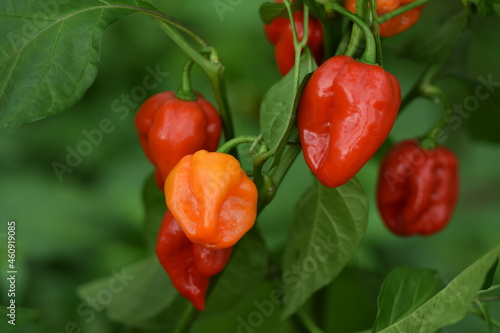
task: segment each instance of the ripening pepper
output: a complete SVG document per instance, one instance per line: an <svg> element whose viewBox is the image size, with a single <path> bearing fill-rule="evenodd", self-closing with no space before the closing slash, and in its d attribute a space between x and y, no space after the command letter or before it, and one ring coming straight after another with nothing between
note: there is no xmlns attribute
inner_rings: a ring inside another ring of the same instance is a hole
<svg viewBox="0 0 500 333"><path fill-rule="evenodd" d="M254 224L256 217L257 199L258 195L256 187L241 168L237 159L230 155L221 153L210 153L204 150L200 150L194 154L183 157L170 173L165 183L165 192L167 205L189 239L193 242L210 249L220 249L233 246Z"/></svg>
<svg viewBox="0 0 500 333"><path fill-rule="evenodd" d="M156 167L156 180L159 188L163 189L165 180L171 170L180 159L187 154L191 154L201 149L216 151L220 137L222 124L219 116L215 108L198 93L195 101L188 101L177 98L174 91L168 91L151 96L139 109L135 118L135 122L142 148L148 158Z"/></svg>
<svg viewBox="0 0 500 333"><path fill-rule="evenodd" d="M286 75L293 67L295 63L295 54L292 27L289 18L276 18L268 25L264 26L266 36L271 44L275 46L275 57L279 70L282 75ZM309 17L308 28L308 36L307 45L310 49L318 65L323 57L323 32L321 22L313 17ZM299 11L293 15L298 39L302 40L304 33L303 11ZM274 1L278 3L283 1Z"/></svg>
<svg viewBox="0 0 500 333"><path fill-rule="evenodd" d="M441 145L431 150L422 148L416 140L405 140L394 146L383 159L378 180L377 197L378 209L387 228L395 234L405 236L417 234L426 235L434 234L444 228L450 220L457 202L459 189L458 163L455 154Z"/></svg>
<svg viewBox="0 0 500 333"><path fill-rule="evenodd" d="M205 295L209 285L209 278L223 270L230 258L233 247L219 250L213 250L204 248L199 245L193 243L188 239L171 213L167 211L164 216L158 237L156 249L157 257L169 276L174 286L180 294L189 299L198 310L203 310L205 303Z"/></svg>
<svg viewBox="0 0 500 333"><path fill-rule="evenodd" d="M354 176L373 155L385 140L395 121L401 101L400 87L396 78L378 66L359 62L348 56L336 56L329 59L314 72L304 90L298 108L298 127L304 155L309 167L324 186L336 187L345 183Z"/></svg>
<svg viewBox="0 0 500 333"><path fill-rule="evenodd" d="M425 5L422 5L395 17L379 25L380 36L385 37L393 36L405 31L415 24L418 20ZM377 6L376 11L378 16L385 14L405 5L415 1L416 0L376 0ZM353 13L356 11L356 0L346 0L344 7Z"/></svg>

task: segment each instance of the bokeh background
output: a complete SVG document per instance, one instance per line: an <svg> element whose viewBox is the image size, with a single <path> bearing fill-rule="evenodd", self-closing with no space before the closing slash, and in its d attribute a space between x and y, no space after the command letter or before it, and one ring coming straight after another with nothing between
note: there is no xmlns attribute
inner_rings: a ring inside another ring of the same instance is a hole
<svg viewBox="0 0 500 333"><path fill-rule="evenodd" d="M63 332L67 322L74 320L84 332L124 332L119 324L108 320L104 312L98 312L95 320L88 324L74 312L81 301L76 292L78 286L145 257L142 192L143 184L153 169L142 153L133 123L136 108L132 107L127 117L119 119L112 109L112 104L141 84L149 66L170 73L152 94L177 88L182 66L187 58L162 32L150 18L133 14L110 26L103 39L100 69L96 81L77 105L56 116L23 126L13 133L0 139L0 207L2 268L6 259L5 233L7 220L17 221L17 305L27 309L17 314L36 320L25 332ZM399 238L389 233L382 224L373 201L379 160L375 157L358 175L370 200L370 218L367 234L351 265L332 286L319 293L331 300L323 310L327 315L322 325L329 332L352 332L369 327L376 310L376 296L382 280L392 268L401 264L437 270L446 283L500 241L500 144L484 134L483 128L500 128L500 106L491 102L500 97L497 90L493 96L470 115L458 129L449 131L445 145L455 151L460 158L461 180L460 200L453 219L443 232L428 238ZM272 48L265 39L258 12L261 1L243 0L220 16L211 1L157 1L152 2L160 9L190 26L216 47L226 67L228 89L237 135L258 133L259 104L266 90L280 78L274 61ZM476 18L453 51L449 71L473 78L492 76L494 81L500 82L500 65L499 18ZM279 260L295 205L313 178L300 155L273 202L264 212L257 223L274 255ZM400 81L405 94L426 67L408 58L403 46L430 27L438 28L449 14L459 10L462 1L434 1L423 12L420 22L408 32L383 41L385 65ZM395 141L422 135L440 118L441 107L419 98L399 118L390 136ZM78 166L58 179L52 167L54 161L65 162L68 146L74 149L85 137L81 131L96 129L103 118L110 118L115 126ZM486 332L486 324L469 314L464 322L442 330L451 333ZM213 102L213 97L208 82L199 69L194 69L193 86ZM469 92L443 79L441 83L456 103L461 103ZM494 317L500 319L500 301L490 307ZM6 305L6 284L2 281L0 300ZM358 279L365 281L366 290L358 290ZM278 331L263 327L258 332Z"/></svg>

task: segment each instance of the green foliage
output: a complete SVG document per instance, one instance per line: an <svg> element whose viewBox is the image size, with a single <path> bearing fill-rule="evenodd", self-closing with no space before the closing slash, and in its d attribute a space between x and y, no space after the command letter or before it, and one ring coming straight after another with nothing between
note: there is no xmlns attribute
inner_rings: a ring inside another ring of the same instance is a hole
<svg viewBox="0 0 500 333"><path fill-rule="evenodd" d="M420 331L433 332L443 327L459 322L467 313L478 291L480 291L485 281L492 266L496 264L500 255L500 244L499 244L461 273L442 290L430 298L417 308L401 317L397 317L386 327L379 330L374 330L374 332L390 333ZM427 292L418 297L426 298L431 294ZM379 300L385 301L387 296L383 295ZM427 285L418 287L424 289Z"/></svg>
<svg viewBox="0 0 500 333"><path fill-rule="evenodd" d="M3 0L0 4L0 130L0 135L12 132L21 125L58 113L76 105L68 113L23 127L0 140L0 192L1 220L16 218L19 222L18 283L16 328L0 320L0 332L63 332L73 320L86 333L135 331L174 332L191 304L178 294L154 255L156 236L166 207L163 195L150 175L141 190L142 180L152 169L141 151L133 127L133 113L78 166L59 183L50 166L53 160L64 160L67 146L75 147L82 141L82 131L99 122L115 100L130 93L143 78L146 65L159 64L173 73L157 90L177 89L178 70L185 61L185 54L174 47L149 18L127 15L137 10L126 6L153 8L148 2L139 0L33 1ZM498 240L498 183L500 102L497 85L487 87L481 79L498 82L498 49L495 43L498 26L493 14L500 15L500 0L463 0L472 9L450 16L460 2L430 2L417 25L400 36L383 40L385 68L397 76L405 93L415 82L420 70L431 64L445 64L437 80L453 104L464 105L480 91L492 93L472 111L449 121L446 143L460 155L462 195L454 218L447 229L434 237L397 239L385 230L375 210L373 195L379 162L372 160L352 181L337 189L326 189L316 181L299 200L300 188L308 185L310 173L301 157L294 163L271 205L261 214L256 227L239 242L225 271L213 278L205 312L200 313L190 332L306 332L296 312L307 313L326 332L436 332L494 332L500 304L482 301L497 298L499 278L495 274L500 248L491 250L440 290L442 282L436 275L453 276ZM157 6L203 35L217 50L226 69L229 94L238 133L262 133L266 144L277 152L272 166L276 166L295 126L296 108L302 88L316 65L307 48L301 58L298 93L294 94L293 70L282 79L276 71L271 47L265 43L261 22L288 16L284 4L265 3L256 14L261 2L222 0L230 9L221 17L211 2L157 2ZM398 119L391 141L416 135L443 111L419 100ZM435 267L437 271L399 267L388 274L379 295L379 311L376 319L376 295L383 277L401 261L416 267ZM213 100L206 78L197 69L192 73L196 88ZM302 3L311 4L311 12L322 18L322 2L296 1L292 10L299 10ZM4 284L1 285L1 316L6 317ZM133 277L118 285L115 281L117 274ZM5 253L4 230L0 230L1 252ZM121 18L125 18L104 35L107 26ZM464 317L470 311L486 322ZM141 102L135 100L127 109L134 111ZM407 59L395 57L396 49ZM462 320L459 326L445 327Z"/></svg>
<svg viewBox="0 0 500 333"><path fill-rule="evenodd" d="M399 266L388 275L383 284L378 299L378 305L379 311L372 332L378 332L390 326L417 309L437 293L441 288L441 280L437 272L432 270L423 270L415 269L405 266Z"/></svg>
<svg viewBox="0 0 500 333"><path fill-rule="evenodd" d="M296 214L289 231L289 239L285 249L283 269L283 278L285 286L286 303L283 318L293 314L315 291L328 284L339 274L355 253L363 237L367 224L367 201L366 196L359 182L354 178L339 188L327 188L323 186L316 180L302 198L297 208Z"/></svg>
<svg viewBox="0 0 500 333"><path fill-rule="evenodd" d="M108 25L136 10L133 6L139 7L150 6L146 2L139 0L117 0L107 3L97 0L91 0L83 2L73 1L62 4L54 3L54 7L35 0L21 2L13 0L5 0L0 5L0 14L3 18L0 22L0 30L7 32L0 36L0 47L3 51L0 56L0 135L8 134L24 123L31 122L64 111L77 102L92 84L97 74L99 62L101 38Z"/></svg>
<svg viewBox="0 0 500 333"><path fill-rule="evenodd" d="M301 58L299 76L299 87L294 95L295 75L295 69L290 70L288 74L269 89L262 101L260 112L260 123L262 134L267 145L270 150L276 149L275 164L279 161L288 143L289 138L296 121L296 111L301 93L310 76L307 75L317 68L316 62L307 48Z"/></svg>
<svg viewBox="0 0 500 333"><path fill-rule="evenodd" d="M259 11L260 16L262 21L263 22L268 25L276 18L280 17L284 18L288 18L288 13L286 7L283 3L276 3L266 2L260 6ZM296 1L292 6L292 10L295 11L302 7L301 6L300 1Z"/></svg>

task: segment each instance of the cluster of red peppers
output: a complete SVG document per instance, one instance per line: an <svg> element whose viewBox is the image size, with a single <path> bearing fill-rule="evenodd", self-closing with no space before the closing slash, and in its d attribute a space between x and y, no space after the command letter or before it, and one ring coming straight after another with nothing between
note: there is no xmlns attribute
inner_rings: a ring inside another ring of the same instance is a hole
<svg viewBox="0 0 500 333"><path fill-rule="evenodd" d="M155 167L156 183L164 192L168 208L163 219L159 233L156 251L159 260L179 292L191 301L198 310L203 310L210 277L222 271L228 262L234 245L253 225L256 220L258 191L254 183L242 169L238 160L231 155L216 152L222 130L221 121L216 109L198 93L190 91L190 83L183 82L178 92L168 91L152 96L140 108L135 119L141 145L147 157ZM305 159L310 169L324 186L337 187L346 183L368 162L386 139L395 122L402 101L398 79L378 65L363 62L344 55L335 56L321 63L323 56L323 29L319 20L311 17L308 24L308 46L319 66L306 84L298 106L298 129ZM406 140L393 147L382 162L377 191L378 208L387 227L397 235L430 235L444 228L450 219L458 197L458 164L455 155L444 147L423 148L417 140ZM275 55L280 72L285 76L295 65L295 54L292 25L288 18L277 18L265 28L266 36L275 47ZM401 33L416 23L423 7L419 6L380 25L380 35L386 37ZM379 16L415 0L378 0L376 11ZM303 12L298 11L293 17L298 39L302 40L304 33ZM354 13L357 0L347 0L344 6Z"/></svg>
<svg viewBox="0 0 500 333"><path fill-rule="evenodd" d="M350 180L370 159L385 141L395 122L401 102L400 86L397 79L377 65L364 63L340 54L327 60L313 73L302 94L298 108L298 129L305 159L310 169L325 187L338 187ZM428 235L438 232L449 222L458 198L458 169L455 154L443 147L423 149L416 140L408 140L396 145L385 158L381 166L377 195L378 208L385 224L393 233L403 236L418 234ZM294 44L289 20L277 17L271 24L264 27L268 39L275 47L276 60L281 73L286 74L295 64ZM419 6L378 25L381 37L394 36L408 29L417 22L424 6ZM309 20L309 31L307 44L318 63L322 56L323 48L318 42L317 36L322 36L321 24L312 16ZM380 16L416 0L377 0L376 12ZM303 36L303 12L298 12L293 15L299 41ZM345 0L344 7L354 13L356 9L356 0ZM420 156L418 160L411 157Z"/></svg>
<svg viewBox="0 0 500 333"><path fill-rule="evenodd" d="M209 284L209 278L223 270L230 258L234 244L253 226L256 218L257 190L255 185L247 176L236 159L231 155L214 152L217 148L221 133L221 120L216 110L202 95L168 91L150 97L140 108L136 115L135 122L142 148L148 158L155 167L156 182L159 188L165 192L167 208L158 236L156 252L160 262L169 276L175 288L199 310L203 310L205 306L205 297Z"/></svg>

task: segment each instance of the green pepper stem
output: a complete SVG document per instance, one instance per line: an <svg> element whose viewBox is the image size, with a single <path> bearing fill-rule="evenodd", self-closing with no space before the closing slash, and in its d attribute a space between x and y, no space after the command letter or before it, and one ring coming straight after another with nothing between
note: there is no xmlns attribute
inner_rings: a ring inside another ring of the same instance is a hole
<svg viewBox="0 0 500 333"><path fill-rule="evenodd" d="M349 11L340 5L334 2L326 3L325 9L328 11L337 11L342 15L346 17L355 23L361 30L364 33L366 42L366 48L361 58L361 61L371 64L376 64L376 55L377 49L375 39L370 29L362 19L357 15L353 14Z"/></svg>
<svg viewBox="0 0 500 333"><path fill-rule="evenodd" d="M174 333L188 333L197 316L199 315L199 311L197 311L195 307L190 303L189 303L186 308L183 314L179 324L176 329Z"/></svg>
<svg viewBox="0 0 500 333"><path fill-rule="evenodd" d="M400 7L392 11L382 15L378 18L378 23L380 24L389 20L395 17L413 9L425 4L429 2L431 0L417 0L415 1Z"/></svg>
<svg viewBox="0 0 500 333"><path fill-rule="evenodd" d="M484 320L486 320L485 315L480 311L471 307L468 312ZM490 318L491 322L492 325L498 328L500 328L500 322L499 322L492 318Z"/></svg>
<svg viewBox="0 0 500 333"><path fill-rule="evenodd" d="M224 68L214 48L210 47L202 40L196 39L203 47L204 51L210 50L208 60L203 54L188 43L179 31L173 28L180 29L179 25L173 24L170 18L153 11L138 9L138 12L146 14L157 20L160 27L194 62L203 70L208 77L217 103L223 124L225 140L230 141L234 136L234 130L232 117L227 96L224 72ZM237 151L230 151L233 156L238 157ZM191 31L190 36L198 36ZM181 31L186 32L184 27Z"/></svg>
<svg viewBox="0 0 500 333"><path fill-rule="evenodd" d="M192 67L194 63L190 58L186 63L182 71L181 82L179 87L175 94L177 98L187 101L193 101L197 99L197 94L192 90L191 78L190 76Z"/></svg>
<svg viewBox="0 0 500 333"><path fill-rule="evenodd" d="M442 104L444 108L443 114L441 118L428 132L425 137L424 142L428 142L431 146L425 148L434 148L438 145L437 138L438 134L445 128L451 115L452 111L447 97L444 93L439 87L431 85L421 87L422 95L437 104Z"/></svg>
<svg viewBox="0 0 500 333"><path fill-rule="evenodd" d="M363 34L360 27L358 25L354 24L351 29L350 37L345 54L349 56L354 57L360 48L360 44L363 38ZM366 17L366 0L361 0L356 2L356 13L360 18L365 19Z"/></svg>
<svg viewBox="0 0 500 333"><path fill-rule="evenodd" d="M324 333L324 331L319 328L309 315L303 308L299 308L297 312L297 317L308 330L308 332L313 333Z"/></svg>
<svg viewBox="0 0 500 333"><path fill-rule="evenodd" d="M253 143L257 140L259 140L259 137L251 135L247 135L245 136L241 136L234 138L231 140L227 142L218 149L217 152L222 153L226 153L226 154L233 149L235 149L238 145L246 143Z"/></svg>
<svg viewBox="0 0 500 333"><path fill-rule="evenodd" d="M383 66L383 61L382 46L380 36L379 26L377 13L376 10L376 0L370 0L370 5L371 21L373 25L373 29L376 43L377 51L377 63L381 66Z"/></svg>

